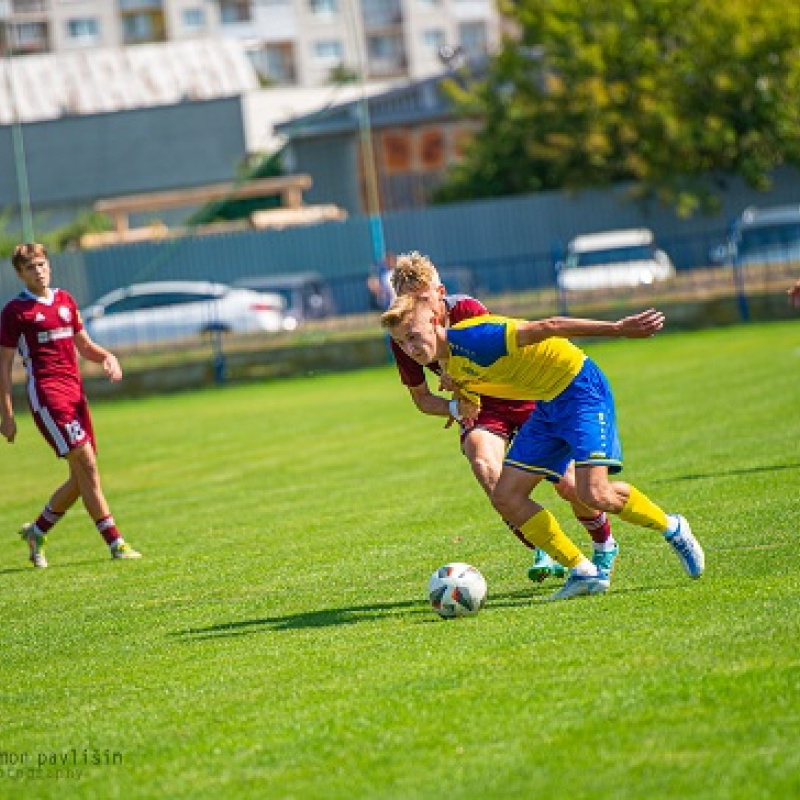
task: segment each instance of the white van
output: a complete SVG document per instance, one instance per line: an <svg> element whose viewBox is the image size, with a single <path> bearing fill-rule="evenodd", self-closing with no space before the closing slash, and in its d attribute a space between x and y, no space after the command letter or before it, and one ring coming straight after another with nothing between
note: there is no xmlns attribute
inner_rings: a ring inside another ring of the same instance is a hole
<svg viewBox="0 0 800 800"><path fill-rule="evenodd" d="M643 228L618 230L577 236L568 243L566 261L557 264L558 286L566 290L591 290L617 288L631 288L669 279L675 275L675 269L669 256L655 245L652 231Z"/></svg>

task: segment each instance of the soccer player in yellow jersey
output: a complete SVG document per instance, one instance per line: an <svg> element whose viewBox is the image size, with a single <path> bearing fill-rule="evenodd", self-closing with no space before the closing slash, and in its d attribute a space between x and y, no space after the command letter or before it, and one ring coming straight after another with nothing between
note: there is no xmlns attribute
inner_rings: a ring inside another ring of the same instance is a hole
<svg viewBox="0 0 800 800"><path fill-rule="evenodd" d="M408 295L398 298L381 318L382 325L407 354L423 365L434 360L442 362L459 399L459 412L471 418L479 413L481 395L536 402L536 406L516 436L506 456L502 472L492 494L492 503L503 518L515 525L528 540L570 571L566 583L551 599L566 599L587 594L605 593L610 584L610 574L594 565L565 534L552 514L530 498L530 493L542 479L558 480L574 458L577 496L585 505L620 516L623 520L660 532L675 551L690 577L699 578L704 569L704 552L681 515L668 515L633 485L608 478L622 469L622 450L615 419L615 408L610 386L598 366L565 337L604 337L649 338L662 329L665 315L653 309L613 322L555 317L533 322L497 316L478 317L444 329L427 300Z"/></svg>

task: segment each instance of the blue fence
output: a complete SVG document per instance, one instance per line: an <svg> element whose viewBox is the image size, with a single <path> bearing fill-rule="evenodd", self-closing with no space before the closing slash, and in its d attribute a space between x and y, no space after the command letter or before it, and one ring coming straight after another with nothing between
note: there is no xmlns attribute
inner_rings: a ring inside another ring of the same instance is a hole
<svg viewBox="0 0 800 800"><path fill-rule="evenodd" d="M800 177L788 172L769 195L758 195L741 187L729 190L722 200L723 211L717 216L680 220L666 208L645 208L631 203L623 188L577 195L545 194L469 203L387 214L383 220L387 248L395 252L420 251L430 256L440 269L450 290L485 297L555 286L555 265L568 241L577 234L617 228L647 227L654 231L660 246L668 252L680 274L710 266L710 254L724 242L732 220L749 204L770 205L800 200ZM368 217L356 217L343 222L276 231L244 231L57 254L53 255L54 284L70 291L83 308L110 290L145 281L182 280L246 283L248 279L311 272L325 280L333 313L340 316L361 314L371 309L366 279L372 271L372 243ZM0 271L0 301L4 302L20 289L10 264Z"/></svg>

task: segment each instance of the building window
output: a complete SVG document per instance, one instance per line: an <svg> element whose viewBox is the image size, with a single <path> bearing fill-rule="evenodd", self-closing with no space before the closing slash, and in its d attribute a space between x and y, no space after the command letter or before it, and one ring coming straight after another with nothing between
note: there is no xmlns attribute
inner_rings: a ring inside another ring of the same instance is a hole
<svg viewBox="0 0 800 800"><path fill-rule="evenodd" d="M400 0L362 0L361 5L363 20L366 27L371 28L375 28L400 25L403 18Z"/></svg>
<svg viewBox="0 0 800 800"><path fill-rule="evenodd" d="M67 36L75 43L90 45L99 42L100 36L100 26L98 20L94 18L80 18L67 20Z"/></svg>
<svg viewBox="0 0 800 800"><path fill-rule="evenodd" d="M486 23L481 21L462 23L459 27L459 39L461 45L468 56L473 57L486 55L488 51L488 37Z"/></svg>
<svg viewBox="0 0 800 800"><path fill-rule="evenodd" d="M422 37L423 47L431 54L437 55L442 47L444 46L446 40L445 33L442 29L430 29L424 31Z"/></svg>
<svg viewBox="0 0 800 800"><path fill-rule="evenodd" d="M183 24L184 28L192 30L201 30L206 27L205 12L202 7L195 7L193 8L188 8L183 10L182 14Z"/></svg>
<svg viewBox="0 0 800 800"><path fill-rule="evenodd" d="M13 14L44 14L47 10L45 0L7 0L6 4L0 2L0 12L4 7L7 9L6 16Z"/></svg>
<svg viewBox="0 0 800 800"><path fill-rule="evenodd" d="M20 23L7 23L10 42L14 46L24 49L45 46L47 43L47 28L45 23L33 22L24 22Z"/></svg>
<svg viewBox="0 0 800 800"><path fill-rule="evenodd" d="M135 15L123 18L123 25L124 37L126 42L139 41L148 41L152 40L154 31L153 21L149 15Z"/></svg>
<svg viewBox="0 0 800 800"><path fill-rule="evenodd" d="M321 40L313 43L313 54L314 58L318 63L330 66L336 66L342 63L343 59L343 47L341 42L337 40Z"/></svg>
<svg viewBox="0 0 800 800"><path fill-rule="evenodd" d="M162 10L163 6L162 0L118 0L118 6L120 11L126 11L139 12L147 10Z"/></svg>
<svg viewBox="0 0 800 800"><path fill-rule="evenodd" d="M309 0L309 10L314 16L323 17L333 17L338 13L337 0Z"/></svg>
<svg viewBox="0 0 800 800"><path fill-rule="evenodd" d="M220 5L221 19L223 24L233 24L251 21L252 17L251 5L250 0L220 0Z"/></svg>

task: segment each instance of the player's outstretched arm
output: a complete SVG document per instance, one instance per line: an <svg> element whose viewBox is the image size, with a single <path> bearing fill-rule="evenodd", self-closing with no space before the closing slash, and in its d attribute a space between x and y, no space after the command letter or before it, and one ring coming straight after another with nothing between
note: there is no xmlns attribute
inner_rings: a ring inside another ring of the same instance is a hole
<svg viewBox="0 0 800 800"><path fill-rule="evenodd" d="M586 337L649 338L663 328L665 317L663 313L654 309L649 309L638 314L615 321L609 321L564 317L553 317L541 320L519 323L517 327L517 339L520 346L537 343L552 337L573 338Z"/></svg>
<svg viewBox="0 0 800 800"><path fill-rule="evenodd" d="M17 431L12 402L12 368L15 350L7 347L0 347L0 433L9 443L13 443Z"/></svg>
<svg viewBox="0 0 800 800"><path fill-rule="evenodd" d="M94 342L84 330L75 335L74 342L76 348L82 357L94 363L102 364L104 371L112 382L116 382L122 379L122 370L118 361L115 355L106 349Z"/></svg>

